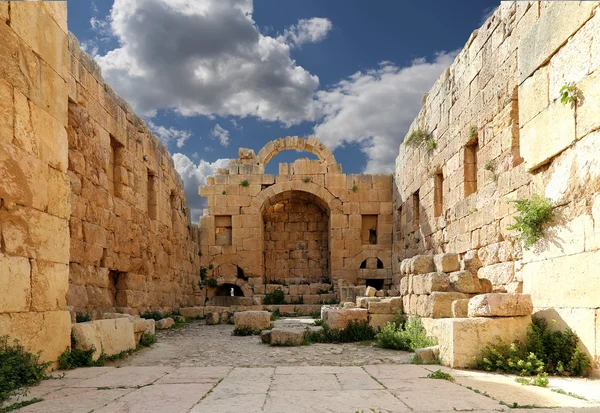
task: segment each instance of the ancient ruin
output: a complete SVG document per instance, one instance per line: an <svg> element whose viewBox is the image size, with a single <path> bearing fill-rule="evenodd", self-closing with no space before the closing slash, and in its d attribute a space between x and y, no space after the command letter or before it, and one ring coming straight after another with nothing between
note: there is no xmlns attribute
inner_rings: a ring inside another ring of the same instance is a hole
<svg viewBox="0 0 600 413"><path fill-rule="evenodd" d="M259 150L241 148L237 158L198 189L208 204L198 225L191 222L182 183L168 152L139 116L104 82L98 66L67 29L66 2L0 2L0 334L19 339L28 351L42 351L42 359L54 362L71 344L71 331L85 344L115 354L135 347L144 331L154 331L155 322L141 322L137 316L148 310L178 311L185 317L207 317L207 324L255 316L263 327L269 323L265 310L291 314L319 313L334 326L345 327L350 319L364 320L377 329L394 319L399 310L421 317L429 335L437 336L442 364L464 368L497 334L507 340L523 337L533 315L555 321L556 328L570 327L579 335L581 350L591 358L596 375L600 369L600 227L600 79L600 2L504 2L471 38L423 99L423 106L400 148L393 175L344 174L331 151L315 137L283 137L268 142ZM528 246L511 226L518 214L516 200L529 201L537 196L551 200L554 219L544 225L544 236ZM283 150L306 151L318 157L280 164L278 175L265 174L265 167ZM90 314L95 321L71 325L77 312ZM246 316L233 316L242 311L257 311Z"/></svg>

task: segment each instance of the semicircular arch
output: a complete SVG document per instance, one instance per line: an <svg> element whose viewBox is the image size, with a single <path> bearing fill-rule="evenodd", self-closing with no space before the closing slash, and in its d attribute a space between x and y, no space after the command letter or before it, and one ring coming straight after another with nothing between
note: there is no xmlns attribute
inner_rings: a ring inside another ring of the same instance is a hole
<svg viewBox="0 0 600 413"><path fill-rule="evenodd" d="M330 149L315 137L311 137L307 139L295 136L291 137L281 138L268 142L259 152L257 156L257 165L260 165L264 167L278 154L282 151L289 150L306 151L313 154L328 167L336 164L337 163L333 154Z"/></svg>

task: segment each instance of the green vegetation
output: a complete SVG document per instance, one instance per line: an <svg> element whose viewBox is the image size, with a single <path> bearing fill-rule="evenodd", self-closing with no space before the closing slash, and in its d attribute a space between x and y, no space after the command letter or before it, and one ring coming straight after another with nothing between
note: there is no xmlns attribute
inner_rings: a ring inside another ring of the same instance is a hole
<svg viewBox="0 0 600 413"><path fill-rule="evenodd" d="M377 335L376 338L379 346L383 348L387 348L399 350L414 351L420 348L429 347L437 344L437 340L433 338L428 338L420 319L411 314L406 322L398 316L395 321L386 324Z"/></svg>
<svg viewBox="0 0 600 413"><path fill-rule="evenodd" d="M305 177L303 180L303 182L307 183L311 182L311 178L309 177Z"/></svg>
<svg viewBox="0 0 600 413"><path fill-rule="evenodd" d="M226 195L226 191L222 191L222 195Z"/></svg>
<svg viewBox="0 0 600 413"><path fill-rule="evenodd" d="M321 322L314 324L323 326L323 331L310 333L310 341L316 343L344 343L368 341L375 339L376 331L366 322L350 321L345 329L330 329L329 326L321 321Z"/></svg>
<svg viewBox="0 0 600 413"><path fill-rule="evenodd" d="M244 180L241 182L241 186L246 187L250 186L249 185L249 181L248 180Z"/></svg>
<svg viewBox="0 0 600 413"><path fill-rule="evenodd" d="M369 411L370 412L366 412L363 410L354 412L356 413L367 413L371 412L372 413L382 413L381 411L377 412L376 411L375 409L371 408L370 407Z"/></svg>
<svg viewBox="0 0 600 413"><path fill-rule="evenodd" d="M156 321L158 321L164 318L163 314L158 311L154 310L150 310L152 311L147 311L141 314L140 317L146 319L152 319Z"/></svg>
<svg viewBox="0 0 600 413"><path fill-rule="evenodd" d="M233 330L232 335L237 336L243 336L260 335L262 331L263 330L255 330L248 327L240 326L238 326Z"/></svg>
<svg viewBox="0 0 600 413"><path fill-rule="evenodd" d="M433 150L437 147L437 143L432 134L426 132L420 128L419 128L411 132L404 142L405 145L414 147L416 148L425 145L428 150Z"/></svg>
<svg viewBox="0 0 600 413"><path fill-rule="evenodd" d="M469 132L469 138L470 140L477 136L478 134L478 130L476 126L474 125L470 125Z"/></svg>
<svg viewBox="0 0 600 413"><path fill-rule="evenodd" d="M358 190L358 187L355 183L352 188L352 191L355 192Z"/></svg>
<svg viewBox="0 0 600 413"><path fill-rule="evenodd" d="M80 323L92 321L92 316L88 313L76 313L76 323Z"/></svg>
<svg viewBox="0 0 600 413"><path fill-rule="evenodd" d="M442 371L443 370L439 369L437 371L427 374L427 378L447 380L453 382L455 381L455 378L451 375Z"/></svg>
<svg viewBox="0 0 600 413"><path fill-rule="evenodd" d="M268 305L283 304L285 303L285 299L284 294L282 290L277 289L267 294L266 294L263 300L263 304Z"/></svg>
<svg viewBox="0 0 600 413"><path fill-rule="evenodd" d="M549 383L548 377L548 373L542 372L544 373L539 373L536 377L527 379L528 378L520 377L515 378L515 382L519 383L523 385L531 385L541 387L547 387Z"/></svg>
<svg viewBox="0 0 600 413"><path fill-rule="evenodd" d="M573 108L579 100L580 96L580 92L574 83L569 83L565 85L559 90L561 95L560 100L563 105L570 104Z"/></svg>
<svg viewBox="0 0 600 413"><path fill-rule="evenodd" d="M46 376L45 372L51 363L39 361L40 354L35 354L25 351L23 347L15 339L14 344L9 344L9 336L0 336L0 403L17 394L17 390L24 386L34 386L39 384Z"/></svg>
<svg viewBox="0 0 600 413"><path fill-rule="evenodd" d="M588 400L584 397L571 392L566 392L565 390L558 388L554 389L551 389L551 391L561 394L567 395L581 400L586 400L586 401Z"/></svg>
<svg viewBox="0 0 600 413"><path fill-rule="evenodd" d="M39 398L34 398L32 399L23 401L11 404L11 405L4 407L0 408L0 413L5 413L17 410L30 405L40 402L41 402L45 399Z"/></svg>
<svg viewBox="0 0 600 413"><path fill-rule="evenodd" d="M81 367L100 367L105 365L106 360L106 356L103 352L97 360L93 360L93 355L96 350L93 346L88 350L83 350L75 348L75 342L72 338L72 349L67 348L59 357L58 363L61 370L69 370Z"/></svg>
<svg viewBox="0 0 600 413"><path fill-rule="evenodd" d="M144 347L149 347L156 343L157 340L155 334L143 333L140 340L140 345Z"/></svg>
<svg viewBox="0 0 600 413"><path fill-rule="evenodd" d="M300 305L304 304L304 300L302 295L301 295L297 297L297 299L291 301L291 304Z"/></svg>
<svg viewBox="0 0 600 413"><path fill-rule="evenodd" d="M515 229L520 231L519 239L524 240L524 248L528 250L536 244L539 240L543 238L545 234L544 225L551 222L554 218L554 214L552 202L549 198L544 198L536 194L530 200L524 199L514 201L517 210L519 214L514 217L515 221L507 230L513 230Z"/></svg>
<svg viewBox="0 0 600 413"><path fill-rule="evenodd" d="M212 278L208 278L206 282L206 285L209 287L214 288L218 287L218 283L216 279Z"/></svg>
<svg viewBox="0 0 600 413"><path fill-rule="evenodd" d="M497 371L516 374L523 376L541 375L538 383L543 383L544 373L552 375L581 376L587 373L591 365L589 358L578 349L578 336L568 327L564 332L549 330L546 320L539 318L534 318L528 329L526 343L516 341L509 345L500 340L496 343L489 343L483 351L483 356L475 360L475 365L477 369L489 371Z"/></svg>
<svg viewBox="0 0 600 413"><path fill-rule="evenodd" d="M271 314L271 321L275 321L281 318L282 316L282 315L279 309L275 309Z"/></svg>

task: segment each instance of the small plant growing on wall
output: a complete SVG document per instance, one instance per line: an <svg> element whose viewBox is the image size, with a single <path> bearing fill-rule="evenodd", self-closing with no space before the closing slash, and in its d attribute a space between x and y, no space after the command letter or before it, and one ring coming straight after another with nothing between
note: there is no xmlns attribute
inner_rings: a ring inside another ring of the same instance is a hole
<svg viewBox="0 0 600 413"><path fill-rule="evenodd" d="M352 191L355 192L358 190L358 187L355 183L352 188Z"/></svg>
<svg viewBox="0 0 600 413"><path fill-rule="evenodd" d="M420 128L419 128L411 132L404 142L405 145L414 147L416 148L425 145L428 150L433 150L437 147L437 143L434 137L429 133Z"/></svg>
<svg viewBox="0 0 600 413"><path fill-rule="evenodd" d="M209 287L214 288L218 287L218 283L216 279L212 278L208 278L206 282L206 285Z"/></svg>
<svg viewBox="0 0 600 413"><path fill-rule="evenodd" d="M478 130L476 126L472 125L471 124L469 131L469 139L472 139L478 135Z"/></svg>
<svg viewBox="0 0 600 413"><path fill-rule="evenodd" d="M492 178L494 181L497 180L498 177L496 173L495 172L495 168L494 163L490 160L489 162L488 160L484 166L484 169L491 172L492 174Z"/></svg>
<svg viewBox="0 0 600 413"><path fill-rule="evenodd" d="M306 177L302 180L306 183L307 183L311 182L311 178L310 177Z"/></svg>
<svg viewBox="0 0 600 413"><path fill-rule="evenodd" d="M222 195L226 195L226 191L224 191L223 190Z"/></svg>
<svg viewBox="0 0 600 413"><path fill-rule="evenodd" d="M247 180L245 180L241 182L241 186L246 187L250 186L249 185L249 181Z"/></svg>
<svg viewBox="0 0 600 413"><path fill-rule="evenodd" d="M569 83L565 85L559 90L561 95L560 100L563 105L569 104L573 107L576 105L580 97L580 92L577 88L574 83Z"/></svg>
<svg viewBox="0 0 600 413"><path fill-rule="evenodd" d="M511 230L517 230L520 232L519 237L524 243L524 248L528 250L535 245L538 241L544 237L545 233L544 225L549 223L553 220L554 214L554 208L550 199L536 194L530 199L524 199L513 201L519 214L514 217L515 222L506 229Z"/></svg>

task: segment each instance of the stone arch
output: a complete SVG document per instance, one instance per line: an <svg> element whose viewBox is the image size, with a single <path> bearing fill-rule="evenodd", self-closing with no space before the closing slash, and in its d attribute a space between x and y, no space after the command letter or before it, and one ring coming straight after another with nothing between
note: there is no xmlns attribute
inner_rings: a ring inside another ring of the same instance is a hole
<svg viewBox="0 0 600 413"><path fill-rule="evenodd" d="M256 164L261 167L265 168L272 158L282 151L289 150L307 151L318 157L320 161L324 163L329 169L329 167L337 164L334 156L330 149L315 137L311 137L307 139L295 136L291 137L281 138L268 142L259 152L256 159Z"/></svg>
<svg viewBox="0 0 600 413"><path fill-rule="evenodd" d="M219 287L223 285L234 285L240 288L244 297L253 296L253 290L248 282L248 278L244 276L240 278L240 269L243 275L243 268L236 264L231 262L223 262L215 264L222 257L216 257L217 259L213 260L214 269L213 272L213 277L217 280Z"/></svg>
<svg viewBox="0 0 600 413"><path fill-rule="evenodd" d="M295 180L277 183L261 191L251 202L248 213L253 214L258 214L262 215L268 207L277 203L284 199L288 199L293 192L300 192L312 195L315 203L323 208L329 214L342 213L342 209L341 202L328 190L319 185L312 182L307 182Z"/></svg>
<svg viewBox="0 0 600 413"><path fill-rule="evenodd" d="M383 250L363 250L355 256L352 259L350 263L350 269L360 269L363 262L364 262L369 258L375 258L379 260L382 264L384 269L388 269L391 268L391 260L390 255Z"/></svg>

